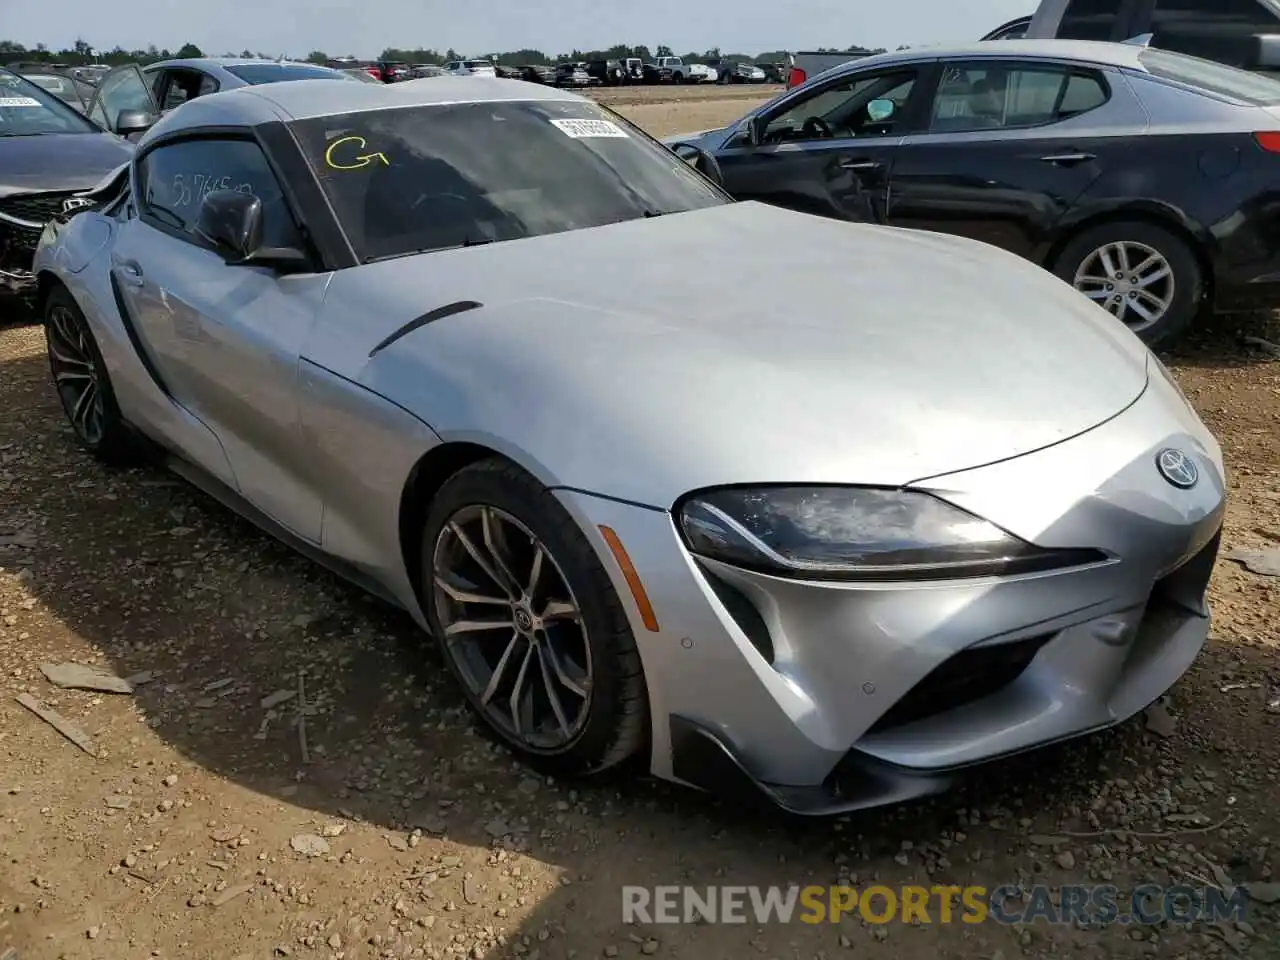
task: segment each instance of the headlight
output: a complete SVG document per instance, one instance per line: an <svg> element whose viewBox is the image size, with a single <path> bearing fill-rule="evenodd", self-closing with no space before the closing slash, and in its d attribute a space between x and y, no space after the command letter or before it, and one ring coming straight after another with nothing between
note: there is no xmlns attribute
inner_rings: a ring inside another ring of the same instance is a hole
<svg viewBox="0 0 1280 960"><path fill-rule="evenodd" d="M690 495L677 505L678 525L691 552L747 569L796 578L838 580L922 580L1032 572L1105 561L1107 555L1092 549L1067 550L1038 548L979 518L926 493L851 487L773 487L749 489L724 488Z"/></svg>

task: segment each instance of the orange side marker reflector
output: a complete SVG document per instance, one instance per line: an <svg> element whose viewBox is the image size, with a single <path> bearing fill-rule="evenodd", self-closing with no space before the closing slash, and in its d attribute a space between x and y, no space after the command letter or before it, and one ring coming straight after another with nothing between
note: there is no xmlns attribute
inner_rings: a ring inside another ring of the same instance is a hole
<svg viewBox="0 0 1280 960"><path fill-rule="evenodd" d="M652 632L659 632L660 628L656 616L640 578L625 548L614 530L608 526L600 525L599 530L614 556L630 589L646 629Z"/></svg>

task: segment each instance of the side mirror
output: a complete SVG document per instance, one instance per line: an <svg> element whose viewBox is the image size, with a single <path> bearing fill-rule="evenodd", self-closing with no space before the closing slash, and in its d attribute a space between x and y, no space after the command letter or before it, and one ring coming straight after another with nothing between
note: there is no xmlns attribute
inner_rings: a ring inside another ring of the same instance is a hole
<svg viewBox="0 0 1280 960"><path fill-rule="evenodd" d="M254 195L233 190L214 190L203 198L193 231L222 255L227 264L270 267L281 272L305 271L310 268L309 258L302 251L291 248L263 247L263 214L261 200Z"/></svg>
<svg viewBox="0 0 1280 960"><path fill-rule="evenodd" d="M720 186L724 186L723 174L714 156L702 148L691 143L674 143L670 148L675 154L699 172Z"/></svg>
<svg viewBox="0 0 1280 960"><path fill-rule="evenodd" d="M156 118L146 111L136 110L121 110L117 117L115 125L115 132L122 137L126 137L144 132L154 125Z"/></svg>
<svg viewBox="0 0 1280 960"><path fill-rule="evenodd" d="M871 121L876 123L883 122L891 118L896 111L896 105L893 100L882 98L871 100L867 105L867 110L868 116Z"/></svg>
<svg viewBox="0 0 1280 960"><path fill-rule="evenodd" d="M764 142L765 132L767 125L767 120L759 115L751 114L741 122L740 128L746 135L749 143L753 146L758 146Z"/></svg>

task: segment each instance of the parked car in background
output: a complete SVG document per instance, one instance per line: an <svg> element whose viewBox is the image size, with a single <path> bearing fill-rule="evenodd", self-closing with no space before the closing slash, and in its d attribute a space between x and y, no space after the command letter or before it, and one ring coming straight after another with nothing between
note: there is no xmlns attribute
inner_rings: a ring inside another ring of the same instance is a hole
<svg viewBox="0 0 1280 960"><path fill-rule="evenodd" d="M0 68L0 295L25 297L35 293L32 259L43 228L49 220L80 205L77 193L92 188L131 157L132 145L94 125L85 116L48 91L10 71Z"/></svg>
<svg viewBox="0 0 1280 960"><path fill-rule="evenodd" d="M810 79L836 66L864 58L865 54L831 52L798 52L789 55L788 74L786 82L789 88L794 88L802 85Z"/></svg>
<svg viewBox="0 0 1280 960"><path fill-rule="evenodd" d="M717 66L719 82L724 84L763 83L767 82L767 77L764 69L751 62L738 60L739 61L724 61Z"/></svg>
<svg viewBox="0 0 1280 960"><path fill-rule="evenodd" d="M442 66L431 64L414 64L411 68L411 77L415 79L438 77L446 75Z"/></svg>
<svg viewBox="0 0 1280 960"><path fill-rule="evenodd" d="M690 83L715 83L719 77L716 68L705 63L694 62L686 64L687 70L686 81Z"/></svg>
<svg viewBox="0 0 1280 960"><path fill-rule="evenodd" d="M350 78L361 82L370 83L379 83L383 82L368 69L361 67L350 67L339 71Z"/></svg>
<svg viewBox="0 0 1280 960"><path fill-rule="evenodd" d="M111 67L104 64L94 64L70 68L67 72L77 79L92 86L97 86L98 82L110 71Z"/></svg>
<svg viewBox="0 0 1280 960"><path fill-rule="evenodd" d="M622 61L625 72L625 82L629 84L641 84L646 82L646 64L641 58L635 57L631 57Z"/></svg>
<svg viewBox="0 0 1280 960"><path fill-rule="evenodd" d="M620 61L599 59L586 62L586 69L589 75L601 85L610 86L621 85L625 79L625 69Z"/></svg>
<svg viewBox="0 0 1280 960"><path fill-rule="evenodd" d="M411 78L411 72L408 64L397 61L377 61L376 66L379 78L385 83L402 82Z"/></svg>
<svg viewBox="0 0 1280 960"><path fill-rule="evenodd" d="M681 57L669 56L667 57L658 57L653 61L652 68L658 82L667 82L679 84L686 82L688 78L688 69Z"/></svg>
<svg viewBox="0 0 1280 960"><path fill-rule="evenodd" d="M522 72L520 67L499 64L495 64L495 71L496 76L503 79L512 79L517 80L522 79Z"/></svg>
<svg viewBox="0 0 1280 960"><path fill-rule="evenodd" d="M759 200L830 217L958 234L994 245L1038 263L1111 312L1149 343L1169 342L1187 329L1205 302L1222 311L1280 307L1280 247L1276 243L1276 186L1280 181L1280 81L1176 53L1133 45L1021 40L887 54L844 65L767 103L743 121L718 131L668 139L667 143L690 142L713 154L726 188L740 199Z"/></svg>
<svg viewBox="0 0 1280 960"><path fill-rule="evenodd" d="M785 84L790 68L786 63L778 62L757 64L765 73L766 82L773 84Z"/></svg>
<svg viewBox="0 0 1280 960"><path fill-rule="evenodd" d="M350 83L359 81L339 70L309 63L227 58L199 58L162 61L142 67L132 64L114 69L101 80L88 107L87 116L104 129L137 137L140 131L136 126L139 113L148 114L152 122L161 115L186 102L211 93L253 85L307 79L340 79ZM123 131L118 120L122 114L129 114L129 130Z"/></svg>
<svg viewBox="0 0 1280 960"><path fill-rule="evenodd" d="M81 113L87 113L88 104L96 91L94 86L76 77L69 71L62 72L51 70L28 70L21 73L24 78L41 87Z"/></svg>
<svg viewBox="0 0 1280 960"><path fill-rule="evenodd" d="M1043 0L1029 20L1025 36L1030 39L1066 39L1122 41L1150 34L1150 46L1200 57L1247 70L1270 72L1280 71L1280 4L1272 0Z"/></svg>
<svg viewBox="0 0 1280 960"><path fill-rule="evenodd" d="M596 86L600 85L600 81L589 72L588 65L584 62L572 62L557 65L554 83L557 87L578 88Z"/></svg>
<svg viewBox="0 0 1280 960"><path fill-rule="evenodd" d="M496 71L494 62L486 59L454 60L444 65L444 74L452 76L481 76L496 77Z"/></svg>
<svg viewBox="0 0 1280 960"><path fill-rule="evenodd" d="M116 201L49 228L37 256L52 391L78 444L102 461L121 463L147 452L219 502L412 617L478 720L521 761L559 780L632 764L747 806L763 797L794 813L833 814L937 793L984 762L1117 726L1162 696L1195 661L1211 629L1206 597L1227 505L1221 449L1159 361L1112 320L1028 262L959 237L852 226L728 197L618 116L580 96L510 80L444 78L387 91L351 82L283 84L196 101L165 118L145 138ZM713 269L696 250L732 249L732 269ZM41 416L27 425L32 444L59 436ZM334 710L361 692L332 688ZM358 163L366 144L391 161ZM107 543L113 526L76 530Z"/></svg>
<svg viewBox="0 0 1280 960"><path fill-rule="evenodd" d="M549 66L543 65L525 65L520 68L520 79L529 82L543 84L554 84L556 77L556 69Z"/></svg>

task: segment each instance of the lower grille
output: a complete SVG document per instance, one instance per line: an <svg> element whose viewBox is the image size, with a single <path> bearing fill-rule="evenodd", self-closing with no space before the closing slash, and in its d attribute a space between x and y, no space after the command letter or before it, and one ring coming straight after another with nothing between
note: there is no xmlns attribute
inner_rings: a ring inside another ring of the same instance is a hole
<svg viewBox="0 0 1280 960"><path fill-rule="evenodd" d="M909 724L950 710L993 694L1016 680L1026 669L1041 649L1056 634L1047 634L1027 639L964 650L939 665L882 716L867 732L875 733Z"/></svg>

